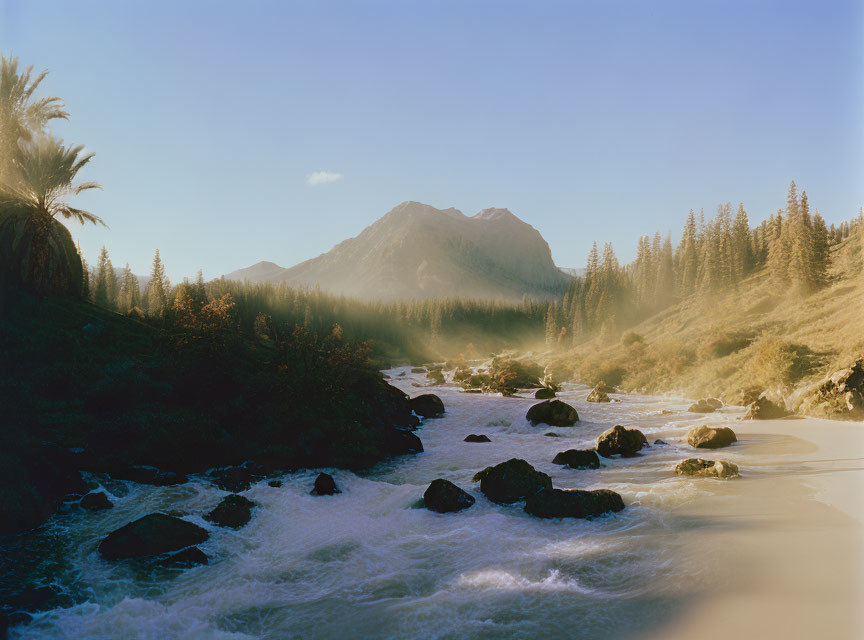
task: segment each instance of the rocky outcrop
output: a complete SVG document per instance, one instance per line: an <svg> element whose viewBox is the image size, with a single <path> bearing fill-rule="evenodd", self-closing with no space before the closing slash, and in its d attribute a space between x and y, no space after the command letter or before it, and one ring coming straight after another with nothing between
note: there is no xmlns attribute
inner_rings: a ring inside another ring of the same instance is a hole
<svg viewBox="0 0 864 640"><path fill-rule="evenodd" d="M727 427L709 427L705 425L692 428L687 435L687 440L690 445L695 448L702 448L713 449L725 447L737 441L737 437L732 429Z"/></svg>
<svg viewBox="0 0 864 640"><path fill-rule="evenodd" d="M546 474L535 470L533 466L524 460L515 458L483 470L474 477L480 476L480 490L493 502L507 504L521 500L545 488L552 488L551 478Z"/></svg>
<svg viewBox="0 0 864 640"><path fill-rule="evenodd" d="M170 555L165 558L164 564L176 567L182 566L187 567L198 565L206 565L209 561L209 557L205 554L197 547L189 547Z"/></svg>
<svg viewBox="0 0 864 640"><path fill-rule="evenodd" d="M475 498L451 482L440 478L433 481L424 493L424 504L427 509L440 513L449 513L459 511L467 508L475 504Z"/></svg>
<svg viewBox="0 0 864 640"><path fill-rule="evenodd" d="M526 418L532 425L545 424L552 426L564 427L571 426L580 419L579 418L577 411L569 405L559 400L549 400L533 405L526 414Z"/></svg>
<svg viewBox="0 0 864 640"><path fill-rule="evenodd" d="M711 413L723 407L723 405L721 401L715 398L704 398L689 407L687 411L695 413Z"/></svg>
<svg viewBox="0 0 864 640"><path fill-rule="evenodd" d="M129 523L111 533L100 543L98 550L103 557L109 560L153 556L200 544L208 539L209 535L206 530L190 522L161 513L153 513Z"/></svg>
<svg viewBox="0 0 864 640"><path fill-rule="evenodd" d="M242 496L234 494L225 497L214 509L204 516L205 520L212 522L217 525L236 529L245 525L251 520L252 514L252 509L255 505L254 502Z"/></svg>
<svg viewBox="0 0 864 640"><path fill-rule="evenodd" d="M313 495L325 496L323 495L333 495L342 492L337 486L333 477L326 473L319 473L315 480L313 489L310 493Z"/></svg>
<svg viewBox="0 0 864 640"><path fill-rule="evenodd" d="M112 508L113 504L109 499L104 491L90 492L81 498L79 505L86 510L91 511L103 510Z"/></svg>
<svg viewBox="0 0 864 640"><path fill-rule="evenodd" d="M235 466L219 469L212 472L212 480L219 488L232 493L237 493L248 490L253 482L255 482L263 478L263 470L252 464Z"/></svg>
<svg viewBox="0 0 864 640"><path fill-rule="evenodd" d="M433 394L424 394L409 400L409 407L414 413L424 418L435 418L442 417L445 412L444 404L438 396Z"/></svg>
<svg viewBox="0 0 864 640"><path fill-rule="evenodd" d="M699 458L690 458L679 463L675 468L676 475L702 477L712 477L724 479L736 477L740 474L737 465L727 461L720 461L706 460Z"/></svg>
<svg viewBox="0 0 864 640"><path fill-rule="evenodd" d="M640 450L647 445L647 440L643 433L637 429L628 429L618 425L605 432L598 437L596 450L599 455L607 458L617 454L623 457L631 457L637 455Z"/></svg>
<svg viewBox="0 0 864 640"><path fill-rule="evenodd" d="M475 443L484 443L491 442L490 438L484 434L469 434L464 440L464 442Z"/></svg>
<svg viewBox="0 0 864 640"><path fill-rule="evenodd" d="M864 418L864 359L860 359L850 367L839 370L810 388L804 395L804 399L799 408L800 412L808 415L832 418L859 419Z"/></svg>
<svg viewBox="0 0 864 640"><path fill-rule="evenodd" d="M527 497L524 510L531 515L543 518L563 518L567 517L578 518L596 517L609 512L621 512L625 506L620 495L612 491L603 489L591 491L577 490L567 490L546 488Z"/></svg>
<svg viewBox="0 0 864 640"><path fill-rule="evenodd" d="M589 394L586 399L589 402L611 402L608 393L613 390L601 381L595 386Z"/></svg>
<svg viewBox="0 0 864 640"><path fill-rule="evenodd" d="M384 451L390 455L403 455L420 453L424 450L420 438L410 430L398 429L394 428L387 433L384 444Z"/></svg>
<svg viewBox="0 0 864 640"><path fill-rule="evenodd" d="M760 397L748 407L747 412L744 417L745 420L762 419L780 419L791 414L785 407L770 400L766 397Z"/></svg>
<svg viewBox="0 0 864 640"><path fill-rule="evenodd" d="M555 391L547 387L544 387L537 390L534 395L535 399L544 400L549 399L556 397Z"/></svg>
<svg viewBox="0 0 864 640"><path fill-rule="evenodd" d="M560 465L567 466L574 469L597 469L601 465L596 451L592 449L584 450L571 449L557 454L552 462Z"/></svg>

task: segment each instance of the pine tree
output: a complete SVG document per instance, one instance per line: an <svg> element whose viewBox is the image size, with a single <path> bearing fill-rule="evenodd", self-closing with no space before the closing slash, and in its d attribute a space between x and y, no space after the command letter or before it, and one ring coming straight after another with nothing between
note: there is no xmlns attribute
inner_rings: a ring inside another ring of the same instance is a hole
<svg viewBox="0 0 864 640"><path fill-rule="evenodd" d="M165 274L164 267L161 260L158 248L157 248L154 257L150 280L147 287L147 312L150 316L157 317L161 316L167 307L168 301L168 293L170 284Z"/></svg>
<svg viewBox="0 0 864 640"><path fill-rule="evenodd" d="M735 281L739 281L748 275L753 269L755 265L754 254L752 245L751 232L748 217L741 202L732 227L732 263L734 270L734 277Z"/></svg>
<svg viewBox="0 0 864 640"><path fill-rule="evenodd" d="M691 208L686 220L681 241L678 248L676 259L678 267L678 289L683 296L695 291L698 273L698 250L697 231L694 212Z"/></svg>
<svg viewBox="0 0 864 640"><path fill-rule="evenodd" d="M103 308L109 308L110 303L109 296L109 273L110 263L106 247L102 246L99 255L97 265L96 283L93 295L94 303Z"/></svg>
<svg viewBox="0 0 864 640"><path fill-rule="evenodd" d="M768 266L772 279L776 286L783 287L788 283L790 277L788 259L790 251L787 245L787 240L788 234L784 233L785 227L782 210L778 210L777 214L771 217L770 224L768 242Z"/></svg>
<svg viewBox="0 0 864 640"><path fill-rule="evenodd" d="M830 253L828 233L824 220L817 210L813 219L813 228L812 263L811 270L813 286L817 288L825 285L828 278L828 269L830 261Z"/></svg>
<svg viewBox="0 0 864 640"><path fill-rule="evenodd" d="M137 279L131 270L127 262L123 272L117 306L119 312L125 313L135 307L141 307L141 302L140 287Z"/></svg>

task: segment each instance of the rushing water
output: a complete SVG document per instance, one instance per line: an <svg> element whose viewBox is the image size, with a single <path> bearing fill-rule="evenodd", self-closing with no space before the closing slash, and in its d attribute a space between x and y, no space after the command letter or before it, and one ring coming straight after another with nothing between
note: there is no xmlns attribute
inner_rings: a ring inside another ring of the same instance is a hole
<svg viewBox="0 0 864 640"><path fill-rule="evenodd" d="M699 592L695 586L717 579L716 567L699 554L695 536L705 524L676 514L679 505L722 490L723 481L678 479L670 473L676 461L695 455L683 439L688 428L704 422L730 424L741 412L730 407L708 417L687 414L685 400L618 394L610 404L586 403L587 388L570 384L559 396L578 409L581 419L573 428L533 427L523 419L534 399L465 394L450 386L421 390L426 377L395 368L392 382L413 396L426 390L439 394L448 410L444 418L429 421L418 431L426 452L386 463L363 475L331 470L343 493L328 498L308 495L316 471L285 475L281 489L260 483L244 494L259 504L249 525L236 531L214 527L201 518L225 494L201 478L177 487L151 487L116 481L103 481L116 502L112 510L93 513L67 508L34 535L21 539L39 564L19 566L17 571L61 585L73 605L38 614L30 625L14 628L12 638L270 638L423 638L633 638L665 622ZM486 500L471 479L478 469L514 457L523 458L552 477L559 488L608 488L621 493L627 506L623 512L593 520L539 520L524 513L520 505L500 506ZM209 565L183 570L156 567L148 563L102 561L95 547L109 531L155 510L180 512L212 533L202 548L212 558ZM550 463L559 450L593 447L598 434L615 424L639 427L651 442L662 437L669 446L652 446L639 458L604 460L600 470L571 470ZM441 476L472 492L476 505L457 514L436 514L415 505L430 481ZM493 441L485 444L462 442L467 433L486 433ZM735 445L722 455L740 463Z"/></svg>

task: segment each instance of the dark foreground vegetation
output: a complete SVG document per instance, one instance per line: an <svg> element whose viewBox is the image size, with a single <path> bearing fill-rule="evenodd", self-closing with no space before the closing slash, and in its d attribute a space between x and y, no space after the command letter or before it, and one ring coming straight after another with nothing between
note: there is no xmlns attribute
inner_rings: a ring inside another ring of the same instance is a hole
<svg viewBox="0 0 864 640"><path fill-rule="evenodd" d="M0 370L14 373L0 377L3 410L0 422L0 534L19 531L40 523L67 493L84 492L78 469L123 474L133 465L149 465L184 474L253 460L268 468L321 467L361 468L417 446L413 434L395 429L416 423L404 394L387 384L369 362L369 346L344 340L337 329L323 335L260 320L266 332L243 332L239 327L230 301L222 297L185 315L159 321L124 317L74 299L42 296L5 288L0 319Z"/></svg>

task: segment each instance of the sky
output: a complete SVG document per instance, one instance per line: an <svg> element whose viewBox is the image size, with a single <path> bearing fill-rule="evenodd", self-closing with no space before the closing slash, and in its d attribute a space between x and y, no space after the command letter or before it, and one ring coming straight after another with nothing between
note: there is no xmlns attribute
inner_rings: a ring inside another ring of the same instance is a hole
<svg viewBox="0 0 864 640"><path fill-rule="evenodd" d="M208 279L266 259L287 267L322 253L360 231L402 201L414 200L472 215L485 207L505 207L542 232L559 267L582 267L592 241L612 242L623 261L633 259L638 236L660 230L678 235L688 210L742 202L755 223L784 205L787 183L794 179L830 224L854 217L864 202L864 1L739 0L449 1L163 2L0 0L0 51L49 72L42 93L63 97L71 118L52 127L55 133L96 153L83 178L100 181L104 190L79 197L78 204L104 218L110 229L70 226L91 265L104 244L115 264L146 275L157 246L173 282L202 269Z"/></svg>

